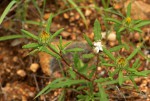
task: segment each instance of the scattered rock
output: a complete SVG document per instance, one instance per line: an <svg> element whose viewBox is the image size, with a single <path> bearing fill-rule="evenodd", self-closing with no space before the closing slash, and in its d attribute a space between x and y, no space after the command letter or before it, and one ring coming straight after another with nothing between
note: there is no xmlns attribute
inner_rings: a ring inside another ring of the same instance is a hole
<svg viewBox="0 0 150 101"><path fill-rule="evenodd" d="M111 32L108 36L107 39L110 41L116 41L116 33L115 32Z"/></svg>
<svg viewBox="0 0 150 101"><path fill-rule="evenodd" d="M38 69L39 68L39 64L35 63L32 63L30 67L30 70L35 73Z"/></svg>
<svg viewBox="0 0 150 101"><path fill-rule="evenodd" d="M90 16L92 12L91 10L87 9L86 8L85 15L86 16Z"/></svg>
<svg viewBox="0 0 150 101"><path fill-rule="evenodd" d="M50 65L50 61L51 57L49 54L43 52L39 52L38 56L39 54L39 56L41 68L43 73L47 75L51 75Z"/></svg>
<svg viewBox="0 0 150 101"><path fill-rule="evenodd" d="M145 2L142 0L134 0L132 3L131 12L131 16L133 19L137 19L148 20L150 19L150 4ZM130 3L130 0L129 0L125 3L124 4L127 9L127 5Z"/></svg>
<svg viewBox="0 0 150 101"><path fill-rule="evenodd" d="M134 38L137 42L140 38L140 37L139 33L135 32L137 33L134 33Z"/></svg>
<svg viewBox="0 0 150 101"><path fill-rule="evenodd" d="M66 13L63 14L63 15L65 19L69 19L69 15Z"/></svg>
<svg viewBox="0 0 150 101"><path fill-rule="evenodd" d="M18 62L18 57L16 56L14 56L12 60L14 61L12 62Z"/></svg>
<svg viewBox="0 0 150 101"><path fill-rule="evenodd" d="M7 95L7 101L32 101L30 98L35 96L35 88L30 86L25 83L15 82L11 83L7 83L5 87L2 88L3 92L5 92L5 95Z"/></svg>
<svg viewBox="0 0 150 101"><path fill-rule="evenodd" d="M20 69L21 70L17 70L17 74L22 77L25 77L26 76L26 72L24 70Z"/></svg>
<svg viewBox="0 0 150 101"><path fill-rule="evenodd" d="M64 31L61 33L62 37L67 38L72 35L68 32L66 31Z"/></svg>
<svg viewBox="0 0 150 101"><path fill-rule="evenodd" d="M16 46L20 45L22 42L22 40L20 39L16 39L11 42L11 46L15 47Z"/></svg>

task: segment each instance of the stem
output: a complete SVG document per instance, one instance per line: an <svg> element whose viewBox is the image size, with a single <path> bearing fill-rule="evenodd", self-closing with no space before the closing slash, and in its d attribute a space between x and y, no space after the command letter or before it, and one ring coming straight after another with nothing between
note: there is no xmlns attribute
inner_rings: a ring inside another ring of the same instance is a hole
<svg viewBox="0 0 150 101"><path fill-rule="evenodd" d="M97 67L98 68L99 59L99 55L97 54L96 58L97 57L96 67L96 71L93 78L93 82L96 78L98 73Z"/></svg>
<svg viewBox="0 0 150 101"><path fill-rule="evenodd" d="M60 56L62 60L67 66L71 67L71 65L66 61L62 55L58 53L48 45L48 48L55 53ZM89 81L92 81L89 79L85 76L81 74L76 70L73 68L72 68L75 73L81 77Z"/></svg>

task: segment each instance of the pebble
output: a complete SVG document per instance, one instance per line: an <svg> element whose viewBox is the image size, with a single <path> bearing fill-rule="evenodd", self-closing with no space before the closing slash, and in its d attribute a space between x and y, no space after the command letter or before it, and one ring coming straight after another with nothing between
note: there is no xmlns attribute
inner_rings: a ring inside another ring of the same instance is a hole
<svg viewBox="0 0 150 101"><path fill-rule="evenodd" d="M30 70L35 73L38 69L39 68L39 64L35 63L32 63L30 66Z"/></svg>
<svg viewBox="0 0 150 101"><path fill-rule="evenodd" d="M134 33L134 38L136 41L140 39L140 37L139 33Z"/></svg>
<svg viewBox="0 0 150 101"><path fill-rule="evenodd" d="M87 16L91 15L92 11L88 9L85 11L85 16Z"/></svg>
<svg viewBox="0 0 150 101"><path fill-rule="evenodd" d="M116 33L115 32L111 32L108 36L107 39L110 41L115 41L116 39Z"/></svg>
<svg viewBox="0 0 150 101"><path fill-rule="evenodd" d="M22 77L25 77L26 76L26 72L23 70L21 69L17 71L17 74Z"/></svg>
<svg viewBox="0 0 150 101"><path fill-rule="evenodd" d="M16 56L14 56L12 60L14 61L12 62L18 62L18 57Z"/></svg>
<svg viewBox="0 0 150 101"><path fill-rule="evenodd" d="M63 14L63 15L65 19L69 19L69 15L66 13Z"/></svg>

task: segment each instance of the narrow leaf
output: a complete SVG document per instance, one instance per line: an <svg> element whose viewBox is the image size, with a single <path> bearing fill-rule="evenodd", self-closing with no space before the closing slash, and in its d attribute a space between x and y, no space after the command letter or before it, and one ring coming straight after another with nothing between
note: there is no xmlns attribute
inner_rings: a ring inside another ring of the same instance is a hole
<svg viewBox="0 0 150 101"><path fill-rule="evenodd" d="M74 6L74 7L80 15L82 18L87 28L87 24L86 19L80 8L79 8L73 0L68 0L69 3L73 6Z"/></svg>
<svg viewBox="0 0 150 101"><path fill-rule="evenodd" d="M84 54L83 53L82 58L90 58L94 57L94 54L90 53L92 54Z"/></svg>
<svg viewBox="0 0 150 101"><path fill-rule="evenodd" d="M115 19L111 18L105 18L105 20L111 21L121 25L122 23L119 21Z"/></svg>
<svg viewBox="0 0 150 101"><path fill-rule="evenodd" d="M131 11L131 3L129 3L127 7L127 17L130 17Z"/></svg>
<svg viewBox="0 0 150 101"><path fill-rule="evenodd" d="M138 24L133 27L139 28L142 27L146 25L149 25L150 23L150 21L149 20L146 20L142 21Z"/></svg>
<svg viewBox="0 0 150 101"><path fill-rule="evenodd" d="M102 85L98 84L100 96L100 101L108 101L107 94L106 94L104 89Z"/></svg>
<svg viewBox="0 0 150 101"><path fill-rule="evenodd" d="M119 73L119 85L121 86L123 82L123 74L121 70Z"/></svg>
<svg viewBox="0 0 150 101"><path fill-rule="evenodd" d="M103 52L110 58L114 61L115 61L115 58L110 51L103 47Z"/></svg>
<svg viewBox="0 0 150 101"><path fill-rule="evenodd" d="M92 42L89 37L85 34L84 33L84 37L88 44L92 47L93 46Z"/></svg>
<svg viewBox="0 0 150 101"><path fill-rule="evenodd" d="M84 51L84 49L80 48L73 48L71 49L67 49L66 52L77 52Z"/></svg>
<svg viewBox="0 0 150 101"><path fill-rule="evenodd" d="M122 48L126 46L122 44L123 45L119 45L114 47L108 50L111 52L113 52L118 51Z"/></svg>
<svg viewBox="0 0 150 101"><path fill-rule="evenodd" d="M39 47L39 44L35 43L28 43L30 44L23 45L22 48L35 48Z"/></svg>
<svg viewBox="0 0 150 101"><path fill-rule="evenodd" d="M22 32L26 35L36 40L38 40L38 37L35 35L25 30L21 29Z"/></svg>
<svg viewBox="0 0 150 101"><path fill-rule="evenodd" d="M133 30L139 32L139 33L143 33L143 31L139 28L136 27L132 28Z"/></svg>
<svg viewBox="0 0 150 101"><path fill-rule="evenodd" d="M46 28L46 32L49 33L50 33L50 28L52 23L53 15L54 14L50 14L50 16L47 22Z"/></svg>
<svg viewBox="0 0 150 101"><path fill-rule="evenodd" d="M118 33L119 33L125 30L126 28L125 27L121 27L118 31Z"/></svg>
<svg viewBox="0 0 150 101"><path fill-rule="evenodd" d="M64 29L65 28L63 28L58 30L49 38L52 39L53 39L61 33Z"/></svg>
<svg viewBox="0 0 150 101"><path fill-rule="evenodd" d="M10 10L11 8L16 2L15 0L12 0L8 5L0 17L0 24L1 24L3 20Z"/></svg>
<svg viewBox="0 0 150 101"><path fill-rule="evenodd" d="M139 47L135 49L127 58L128 61L134 57L138 52L141 48L142 47Z"/></svg>
<svg viewBox="0 0 150 101"><path fill-rule="evenodd" d="M6 36L0 37L0 41L10 40L13 39L24 38L26 36L20 35L10 35Z"/></svg>
<svg viewBox="0 0 150 101"><path fill-rule="evenodd" d="M72 68L69 69L69 73L71 77L71 78L76 79L76 74L72 69Z"/></svg>
<svg viewBox="0 0 150 101"><path fill-rule="evenodd" d="M101 33L101 29L99 21L96 19L94 23L94 40L96 41L101 40L102 36Z"/></svg>

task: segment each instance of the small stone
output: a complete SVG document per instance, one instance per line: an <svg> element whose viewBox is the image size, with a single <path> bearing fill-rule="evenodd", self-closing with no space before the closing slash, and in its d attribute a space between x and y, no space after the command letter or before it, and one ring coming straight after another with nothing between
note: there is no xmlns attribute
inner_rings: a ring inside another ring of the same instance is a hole
<svg viewBox="0 0 150 101"><path fill-rule="evenodd" d="M111 41L110 41L109 45L112 47L115 46L115 42Z"/></svg>
<svg viewBox="0 0 150 101"><path fill-rule="evenodd" d="M63 14L63 15L65 19L69 19L69 15L66 13Z"/></svg>
<svg viewBox="0 0 150 101"><path fill-rule="evenodd" d="M14 61L12 62L18 62L18 57L16 56L14 56L12 60Z"/></svg>
<svg viewBox="0 0 150 101"><path fill-rule="evenodd" d="M45 16L43 18L46 20L49 18L50 14L51 13L47 13L43 15Z"/></svg>
<svg viewBox="0 0 150 101"><path fill-rule="evenodd" d="M22 77L25 77L26 76L26 72L23 70L21 69L17 71L17 74Z"/></svg>
<svg viewBox="0 0 150 101"><path fill-rule="evenodd" d="M72 35L68 32L66 31L64 31L60 34L65 38L67 38Z"/></svg>
<svg viewBox="0 0 150 101"><path fill-rule="evenodd" d="M110 41L115 41L116 39L116 33L114 32L112 32L109 34L107 39Z"/></svg>
<svg viewBox="0 0 150 101"><path fill-rule="evenodd" d="M80 16L79 14L76 14L75 17L76 20L79 20Z"/></svg>
<svg viewBox="0 0 150 101"><path fill-rule="evenodd" d="M134 38L136 41L140 39L140 37L139 33L135 33L134 36Z"/></svg>
<svg viewBox="0 0 150 101"><path fill-rule="evenodd" d="M36 95L32 92L30 92L27 94L31 97L34 97Z"/></svg>
<svg viewBox="0 0 150 101"><path fill-rule="evenodd" d="M32 63L30 67L30 70L35 73L38 69L39 68L39 64L35 63Z"/></svg>
<svg viewBox="0 0 150 101"><path fill-rule="evenodd" d="M92 11L88 9L85 11L85 16L87 16L91 15Z"/></svg>

